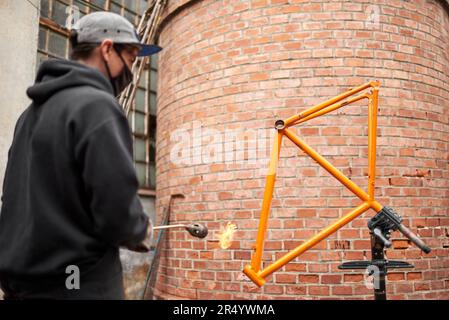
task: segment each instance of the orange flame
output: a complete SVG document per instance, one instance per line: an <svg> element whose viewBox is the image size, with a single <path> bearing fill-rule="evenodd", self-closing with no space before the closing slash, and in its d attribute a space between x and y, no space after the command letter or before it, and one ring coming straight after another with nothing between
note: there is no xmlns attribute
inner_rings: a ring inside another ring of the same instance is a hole
<svg viewBox="0 0 449 320"><path fill-rule="evenodd" d="M224 229L222 227L220 235L218 233L219 243L220 247L223 249L227 249L231 247L234 235L235 231L236 233L237 228L236 224L229 222L228 222Z"/></svg>

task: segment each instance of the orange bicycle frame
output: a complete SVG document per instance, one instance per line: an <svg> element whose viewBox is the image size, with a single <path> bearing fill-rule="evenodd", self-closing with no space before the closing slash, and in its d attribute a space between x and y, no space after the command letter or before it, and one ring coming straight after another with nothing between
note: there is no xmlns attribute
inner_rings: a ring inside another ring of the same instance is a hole
<svg viewBox="0 0 449 320"><path fill-rule="evenodd" d="M374 192L375 186L376 151L376 142L378 95L380 82L372 81L350 90L304 111L285 120L277 120L275 124L276 133L270 158L269 168L267 176L255 248L250 265L246 265L243 271L258 287L265 285L265 278L334 233L341 228L371 208L378 212L384 207L375 200ZM262 270L260 270L265 236L273 192L283 136L289 139L364 202L333 223ZM364 99L368 99L368 191L366 192L302 140L289 128L328 113L355 102ZM351 98L350 97L369 88L372 90Z"/></svg>

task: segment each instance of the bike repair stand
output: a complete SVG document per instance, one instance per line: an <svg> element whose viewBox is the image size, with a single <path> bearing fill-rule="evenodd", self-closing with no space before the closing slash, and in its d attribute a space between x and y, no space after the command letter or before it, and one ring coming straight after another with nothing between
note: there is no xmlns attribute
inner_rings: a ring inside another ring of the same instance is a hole
<svg viewBox="0 0 449 320"><path fill-rule="evenodd" d="M403 261L390 261L385 259L384 250L385 247L389 248L392 244L390 237L390 233L399 229L402 222L402 217L391 208L386 206L368 222L368 228L370 229L372 261L352 261L341 264L338 268L342 270L353 269L364 269L369 272L369 276L374 275L374 296L375 300L386 300L386 277L388 269L399 268L412 268L415 266Z"/></svg>

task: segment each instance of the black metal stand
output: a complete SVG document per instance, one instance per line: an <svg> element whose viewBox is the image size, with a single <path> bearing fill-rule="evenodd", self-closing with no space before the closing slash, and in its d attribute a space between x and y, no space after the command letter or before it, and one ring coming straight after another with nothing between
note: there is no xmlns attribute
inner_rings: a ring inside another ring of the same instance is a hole
<svg viewBox="0 0 449 320"><path fill-rule="evenodd" d="M353 269L363 269L368 271L370 276L374 276L374 296L375 300L387 300L386 291L386 277L388 269L399 268L413 268L414 266L404 261L386 260L384 254L384 243L378 239L378 237L371 231L371 246L372 261L352 261L341 264L338 268L342 270Z"/></svg>
<svg viewBox="0 0 449 320"><path fill-rule="evenodd" d="M379 213L368 222L368 226L370 230L371 244L371 249L372 261L352 261L341 264L338 268L342 270L353 269L362 269L367 270L369 275L374 277L374 296L375 300L387 300L386 289L386 277L388 269L399 268L412 268L415 266L403 261L390 261L385 259L384 251L386 247L391 247L390 234L391 232L399 229L399 227L402 223L402 218L392 209L388 207L384 207Z"/></svg>

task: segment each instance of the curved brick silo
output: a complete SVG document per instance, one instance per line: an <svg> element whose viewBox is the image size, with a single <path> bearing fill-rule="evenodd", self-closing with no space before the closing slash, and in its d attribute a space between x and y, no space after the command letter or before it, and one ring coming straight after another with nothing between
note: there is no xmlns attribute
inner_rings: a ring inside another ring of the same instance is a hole
<svg viewBox="0 0 449 320"><path fill-rule="evenodd" d="M433 252L426 256L395 232L393 248L387 251L388 258L407 260L415 265L415 269L389 272L388 292L391 299L449 298L449 166L448 162L449 128L449 13L446 1L300 1L290 0L228 1L205 0L201 1L170 1L160 30L159 43L165 49L160 53L157 148L157 209L161 213L171 194L182 193L186 198L174 200L171 222L201 221L209 227L210 235L204 240L198 240L181 230L171 230L164 245L157 287L158 298L216 299L327 298L372 298L372 292L364 286L362 273L337 270L341 261L370 259L369 235L365 223L375 212L368 212L268 278L265 287L258 288L243 276L241 270L250 260L258 225L267 165L274 120L286 118L357 85L376 79L381 81L379 105L376 196L381 204L392 206L404 217L405 223L432 247ZM361 202L291 143L286 141L283 146L265 246L264 262L270 263ZM355 182L367 188L367 104L359 103L314 120L298 129L297 133ZM229 220L238 225L235 241L229 249L218 249L216 234ZM227 137L234 135L250 138L244 145L233 145Z"/></svg>

